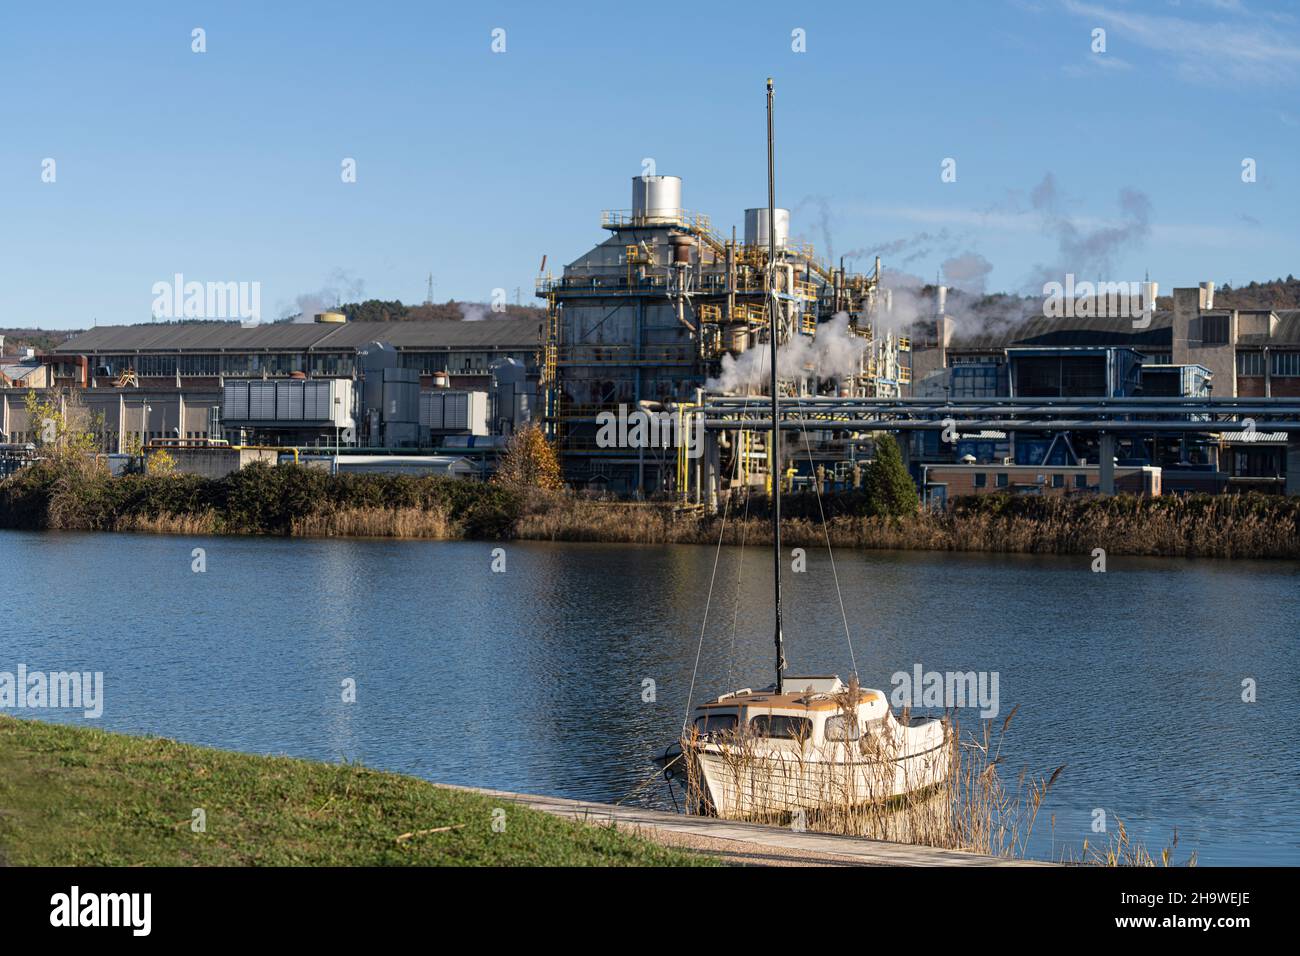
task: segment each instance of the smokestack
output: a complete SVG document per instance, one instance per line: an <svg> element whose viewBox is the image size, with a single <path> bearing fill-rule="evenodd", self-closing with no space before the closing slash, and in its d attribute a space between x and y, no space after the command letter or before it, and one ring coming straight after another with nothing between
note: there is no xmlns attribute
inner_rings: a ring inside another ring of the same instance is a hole
<svg viewBox="0 0 1300 956"><path fill-rule="evenodd" d="M1214 299L1215 283L1210 281L1200 283L1202 304L1202 308L1206 310L1212 310L1214 307Z"/></svg>
<svg viewBox="0 0 1300 956"><path fill-rule="evenodd" d="M1143 305L1154 311L1156 300L1158 296L1158 282L1148 280L1144 283L1143 296Z"/></svg>
<svg viewBox="0 0 1300 956"><path fill-rule="evenodd" d="M947 352L951 343L953 324L946 314L947 287L942 285L937 287L936 318L936 337L939 355L938 359L940 368L947 366Z"/></svg>
<svg viewBox="0 0 1300 956"><path fill-rule="evenodd" d="M885 289L885 307L887 313L892 313L892 289Z"/></svg>

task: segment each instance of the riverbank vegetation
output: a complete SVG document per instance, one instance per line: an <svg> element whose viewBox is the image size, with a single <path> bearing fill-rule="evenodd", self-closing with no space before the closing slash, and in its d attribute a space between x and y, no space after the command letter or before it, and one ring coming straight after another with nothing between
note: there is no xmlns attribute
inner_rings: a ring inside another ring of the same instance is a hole
<svg viewBox="0 0 1300 956"><path fill-rule="evenodd" d="M441 787L415 778L358 767L234 753L174 742L0 716L0 865L88 865L121 866L257 865L652 866L709 864L709 858L667 848L624 831L570 821L480 794Z"/></svg>
<svg viewBox="0 0 1300 956"><path fill-rule="evenodd" d="M763 544L770 541L769 503L761 493L724 502L719 516L707 516L671 501L625 502L511 483L394 475L332 475L309 467L254 465L219 479L159 473L110 477L106 469L60 458L37 463L0 483L0 528L127 531L199 534L342 535L434 538L523 539L652 544ZM869 470L861 489L821 495L805 492L783 495L783 535L789 546L846 548L1008 552L1050 554L1152 555L1190 557L1300 559L1300 499L1256 494L1145 498L1129 496L1054 497L989 495L955 499L944 513L921 510L893 485L875 482Z"/></svg>

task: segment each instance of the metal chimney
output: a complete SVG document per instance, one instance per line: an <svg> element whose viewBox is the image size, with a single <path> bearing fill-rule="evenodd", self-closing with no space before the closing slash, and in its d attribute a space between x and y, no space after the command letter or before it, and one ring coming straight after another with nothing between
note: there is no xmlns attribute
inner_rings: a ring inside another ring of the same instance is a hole
<svg viewBox="0 0 1300 956"><path fill-rule="evenodd" d="M1214 299L1215 283L1210 281L1200 283L1200 287L1202 291L1203 309L1211 311L1214 307Z"/></svg>

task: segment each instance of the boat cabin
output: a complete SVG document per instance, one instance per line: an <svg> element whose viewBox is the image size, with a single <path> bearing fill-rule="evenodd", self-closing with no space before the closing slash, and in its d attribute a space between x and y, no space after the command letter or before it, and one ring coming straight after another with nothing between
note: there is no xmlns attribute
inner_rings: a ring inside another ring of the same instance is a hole
<svg viewBox="0 0 1300 956"><path fill-rule="evenodd" d="M695 730L703 739L716 741L741 736L814 743L844 743L856 741L886 717L888 706L884 694L876 690L860 690L856 716L844 713L841 703L846 686L836 677L789 677L784 680L786 690L778 695L773 687L757 692L747 688L721 696L696 708Z"/></svg>

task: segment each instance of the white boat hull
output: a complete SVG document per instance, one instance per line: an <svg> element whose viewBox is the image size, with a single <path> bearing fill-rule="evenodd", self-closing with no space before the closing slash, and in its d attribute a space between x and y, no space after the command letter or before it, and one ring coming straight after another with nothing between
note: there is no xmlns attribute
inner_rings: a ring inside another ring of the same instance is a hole
<svg viewBox="0 0 1300 956"><path fill-rule="evenodd" d="M749 819L887 803L934 789L947 780L950 756L944 723L934 720L912 728L893 723L895 741L870 749L846 744L800 747L796 742L759 749L749 743L739 744L698 742L685 748L694 765L687 776L695 778L701 811L729 819Z"/></svg>

